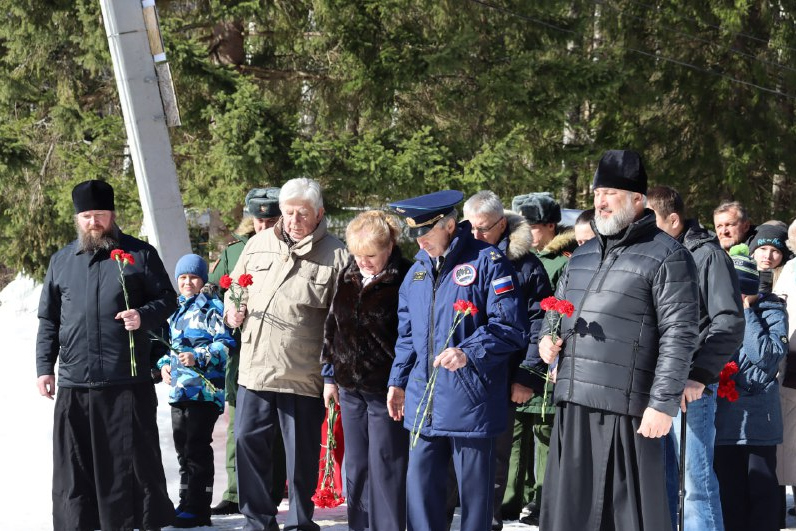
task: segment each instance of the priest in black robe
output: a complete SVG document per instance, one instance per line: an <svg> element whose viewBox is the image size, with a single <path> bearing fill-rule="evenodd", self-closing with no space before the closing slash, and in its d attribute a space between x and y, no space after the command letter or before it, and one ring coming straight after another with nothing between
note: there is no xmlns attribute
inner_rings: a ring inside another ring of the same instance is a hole
<svg viewBox="0 0 796 531"><path fill-rule="evenodd" d="M157 400L150 368L153 343L146 331L158 330L177 306L176 295L158 253L151 245L121 232L115 222L113 187L103 181L93 180L77 184L72 193L78 238L52 256L42 289L38 313L39 325L36 350L37 384L41 395L55 400L53 438L53 528L57 531L159 529L174 521L174 508L167 493L156 421ZM57 394L55 371L56 361L58 365Z"/></svg>
<svg viewBox="0 0 796 531"><path fill-rule="evenodd" d="M676 415L698 339L698 291L696 265L687 249L656 226L655 212L646 208L647 177L640 155L631 151L608 151L600 161L593 183L596 215L591 227L598 236L575 250L557 287L556 298L570 300L575 311L562 317L557 330L550 330L557 314L551 309L540 342L540 355L557 376L554 398L557 407L544 486L539 528L545 531L600 530L671 531L661 437L667 434ZM552 331L560 335L553 341Z"/></svg>

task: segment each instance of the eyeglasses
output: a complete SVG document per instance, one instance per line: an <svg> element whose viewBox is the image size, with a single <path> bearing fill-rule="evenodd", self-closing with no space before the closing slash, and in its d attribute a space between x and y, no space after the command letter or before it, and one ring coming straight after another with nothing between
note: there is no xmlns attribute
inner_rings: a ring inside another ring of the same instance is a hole
<svg viewBox="0 0 796 531"><path fill-rule="evenodd" d="M490 226L486 228L476 227L472 226L472 230L474 233L476 232L482 235L483 235L489 232L503 220L504 218L502 215L497 221Z"/></svg>

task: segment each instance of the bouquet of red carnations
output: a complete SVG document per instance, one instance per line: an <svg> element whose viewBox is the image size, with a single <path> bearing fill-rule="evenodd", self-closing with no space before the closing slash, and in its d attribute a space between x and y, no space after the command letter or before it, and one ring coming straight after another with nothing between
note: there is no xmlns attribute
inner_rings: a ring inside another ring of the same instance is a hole
<svg viewBox="0 0 796 531"><path fill-rule="evenodd" d="M724 398L730 402L738 401L739 394L736 388L735 382L731 377L740 371L736 361L731 361L721 370L719 378L720 378L717 393L719 398Z"/></svg>
<svg viewBox="0 0 796 531"><path fill-rule="evenodd" d="M339 418L339 407L331 397L327 409L325 444L320 444L324 450L321 455L320 464L320 479L315 493L311 499L318 508L335 508L345 502L345 498L336 487L337 479L335 475L336 454L338 449L338 443L335 434L335 428Z"/></svg>
<svg viewBox="0 0 796 531"><path fill-rule="evenodd" d="M230 298L235 305L236 311L240 311L244 289L253 284L252 274L241 274L236 282L227 273L219 279L219 286L224 289L229 291Z"/></svg>

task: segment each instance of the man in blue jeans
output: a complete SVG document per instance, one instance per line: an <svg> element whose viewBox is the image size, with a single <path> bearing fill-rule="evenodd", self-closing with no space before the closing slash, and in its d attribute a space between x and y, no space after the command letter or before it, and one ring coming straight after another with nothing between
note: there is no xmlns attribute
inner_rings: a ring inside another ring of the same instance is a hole
<svg viewBox="0 0 796 531"><path fill-rule="evenodd" d="M699 346L693 358L692 365L681 402L681 409L665 442L667 489L673 524L675 530L678 504L679 457L681 430L681 416L687 409L687 420L685 472L685 518L684 531L724 531L718 484L713 468L713 452L715 435L716 391L719 372L741 344L745 326L738 281L732 262L719 244L718 239L699 226L698 221L685 219L685 209L681 196L673 189L662 185L648 189L648 206L655 211L658 227L680 242L691 252L697 266L700 297Z"/></svg>

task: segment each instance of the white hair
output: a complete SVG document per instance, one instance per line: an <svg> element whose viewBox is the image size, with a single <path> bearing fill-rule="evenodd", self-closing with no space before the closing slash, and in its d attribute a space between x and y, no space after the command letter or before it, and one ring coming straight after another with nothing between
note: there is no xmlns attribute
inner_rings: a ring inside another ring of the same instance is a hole
<svg viewBox="0 0 796 531"><path fill-rule="evenodd" d="M504 208L500 199L494 192L487 190L482 190L470 197L465 203L463 207L464 216L468 218L472 215L488 215L492 214L502 216L504 212Z"/></svg>
<svg viewBox="0 0 796 531"><path fill-rule="evenodd" d="M321 188L318 182L312 179L303 177L301 178L295 178L288 181L282 186L279 195L279 201L280 209L287 201L309 201L317 213L323 206L323 201L321 192Z"/></svg>

